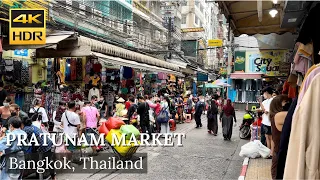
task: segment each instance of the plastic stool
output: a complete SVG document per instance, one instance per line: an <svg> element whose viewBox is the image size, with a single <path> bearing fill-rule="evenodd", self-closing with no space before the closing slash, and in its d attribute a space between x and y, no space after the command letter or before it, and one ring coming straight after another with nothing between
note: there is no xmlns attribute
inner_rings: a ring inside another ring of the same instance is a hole
<svg viewBox="0 0 320 180"><path fill-rule="evenodd" d="M186 118L185 122L190 123L192 119L192 115L190 114L186 114Z"/></svg>
<svg viewBox="0 0 320 180"><path fill-rule="evenodd" d="M176 129L176 124L174 119L170 119L169 121L170 131L175 131Z"/></svg>

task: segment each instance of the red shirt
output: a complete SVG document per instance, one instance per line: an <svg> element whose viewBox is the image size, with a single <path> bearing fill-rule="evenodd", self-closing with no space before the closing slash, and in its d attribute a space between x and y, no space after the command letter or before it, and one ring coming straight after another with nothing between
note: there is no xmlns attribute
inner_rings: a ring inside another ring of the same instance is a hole
<svg viewBox="0 0 320 180"><path fill-rule="evenodd" d="M125 108L128 110L130 108L131 104L128 100L125 104Z"/></svg>
<svg viewBox="0 0 320 180"><path fill-rule="evenodd" d="M262 118L258 118L255 122L254 121L252 125L254 126L258 126L256 125L261 126L262 122Z"/></svg>

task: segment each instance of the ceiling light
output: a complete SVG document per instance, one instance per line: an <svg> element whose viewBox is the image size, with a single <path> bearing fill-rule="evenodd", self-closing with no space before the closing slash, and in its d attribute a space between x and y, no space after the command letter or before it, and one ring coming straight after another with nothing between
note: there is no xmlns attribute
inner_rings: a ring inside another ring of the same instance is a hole
<svg viewBox="0 0 320 180"><path fill-rule="evenodd" d="M269 11L269 13L273 19L278 13L279 12L275 9L273 9Z"/></svg>
<svg viewBox="0 0 320 180"><path fill-rule="evenodd" d="M276 4L278 3L278 0L273 0L273 3Z"/></svg>

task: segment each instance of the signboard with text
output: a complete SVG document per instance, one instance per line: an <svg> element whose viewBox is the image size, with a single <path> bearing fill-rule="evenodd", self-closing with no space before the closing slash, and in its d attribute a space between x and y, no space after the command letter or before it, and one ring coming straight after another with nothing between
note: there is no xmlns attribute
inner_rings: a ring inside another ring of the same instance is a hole
<svg viewBox="0 0 320 180"><path fill-rule="evenodd" d="M287 50L262 50L260 51L246 51L246 58L249 62L249 68L248 66L247 72L253 73L257 73L258 72L263 73L269 76L285 76L288 74L279 72L280 67L280 63L285 61L286 55Z"/></svg>
<svg viewBox="0 0 320 180"><path fill-rule="evenodd" d="M210 39L212 40L208 40L208 46L211 47L219 47L223 46L223 41L220 39Z"/></svg>
<svg viewBox="0 0 320 180"><path fill-rule="evenodd" d="M183 33L190 32L201 32L205 31L203 27L198 27L200 28L187 28L181 29L182 34Z"/></svg>

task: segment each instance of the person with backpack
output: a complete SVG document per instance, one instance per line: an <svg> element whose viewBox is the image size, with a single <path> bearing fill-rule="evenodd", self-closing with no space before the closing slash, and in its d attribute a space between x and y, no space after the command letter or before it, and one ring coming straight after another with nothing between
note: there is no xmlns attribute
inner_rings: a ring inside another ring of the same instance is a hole
<svg viewBox="0 0 320 180"><path fill-rule="evenodd" d="M212 100L209 108L207 113L208 123L208 133L210 134L214 134L212 135L217 136L218 130L218 117L217 117L219 112L218 110L218 106L217 101L219 98L220 97L216 94L215 94Z"/></svg>
<svg viewBox="0 0 320 180"><path fill-rule="evenodd" d="M62 116L61 120L63 128L63 130L65 134L70 136L71 137L76 138L81 136L80 125L81 124L79 115L76 112L75 114L76 106L76 105L74 101L70 101L69 103L68 101L68 110L65 111ZM76 147L71 144L73 143L69 143L69 145L67 148L69 151L74 152L76 149Z"/></svg>
<svg viewBox="0 0 320 180"><path fill-rule="evenodd" d="M23 118L22 121L21 129L27 134L27 139L30 143L33 133L36 138L38 143L39 143L39 146L35 146L34 144L31 146L25 148L25 155L26 160L34 160L40 158L38 157L43 157L40 159L44 159L47 157L49 161L53 160L54 155L52 150L53 148L53 143L48 137L46 141L46 144L48 144L44 146L44 136L40 135L43 133L42 130L32 124L32 120L28 118ZM53 165L53 169L47 169L50 173L51 179L55 179L55 170ZM38 172L36 176L39 176Z"/></svg>
<svg viewBox="0 0 320 180"><path fill-rule="evenodd" d="M31 123L35 126L39 128L41 128L41 124L42 124L47 127L48 127L48 117L46 111L42 106L41 108L41 99L37 98L36 98L33 103L34 107L30 108L29 113L29 118L31 118L33 122Z"/></svg>
<svg viewBox="0 0 320 180"><path fill-rule="evenodd" d="M138 124L136 123L138 122L132 122L137 119L136 118L136 117L138 105L136 104L135 103L135 98L134 96L130 96L129 99L130 106L128 110L126 118L129 120L124 122L128 123L126 124L132 123L132 126L133 124L136 128Z"/></svg>
<svg viewBox="0 0 320 180"><path fill-rule="evenodd" d="M196 102L195 109L195 116L194 114L196 123L196 128L198 128L202 127L201 118L201 116L205 107L205 106L204 102L200 101L199 98L195 98L195 104Z"/></svg>
<svg viewBox="0 0 320 180"><path fill-rule="evenodd" d="M170 101L169 97L165 96L161 104L162 109L161 110L157 118L158 123L160 123L160 129L161 127L160 133L170 133L169 119L170 115L170 108L169 103L170 105Z"/></svg>
<svg viewBox="0 0 320 180"><path fill-rule="evenodd" d="M140 117L140 126L142 130L143 133L146 133L148 130L148 134L151 136L150 124L149 113L150 108L147 102L146 103L144 97L140 96L138 96L138 98L139 104L137 109L137 113Z"/></svg>

